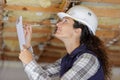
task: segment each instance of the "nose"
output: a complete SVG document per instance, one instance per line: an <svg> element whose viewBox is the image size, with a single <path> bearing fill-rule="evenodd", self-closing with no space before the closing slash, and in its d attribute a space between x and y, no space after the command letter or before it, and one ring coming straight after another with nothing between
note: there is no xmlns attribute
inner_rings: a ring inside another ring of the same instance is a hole
<svg viewBox="0 0 120 80"><path fill-rule="evenodd" d="M60 21L55 25L58 27L63 23Z"/></svg>
<svg viewBox="0 0 120 80"><path fill-rule="evenodd" d="M55 25L58 27L59 26L59 22Z"/></svg>

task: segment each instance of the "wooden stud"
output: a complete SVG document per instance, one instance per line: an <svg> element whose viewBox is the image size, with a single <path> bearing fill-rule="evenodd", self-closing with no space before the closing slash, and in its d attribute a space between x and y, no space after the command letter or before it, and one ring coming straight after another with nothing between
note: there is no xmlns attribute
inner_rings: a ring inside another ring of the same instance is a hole
<svg viewBox="0 0 120 80"><path fill-rule="evenodd" d="M109 8L103 7L105 8L101 7L89 6L86 7L88 7L95 12L96 15L100 17L115 17L115 18L119 17L120 19L120 9L115 9Z"/></svg>
<svg viewBox="0 0 120 80"><path fill-rule="evenodd" d="M95 2L108 3L114 3L119 4L120 2L120 0L81 0L81 2Z"/></svg>

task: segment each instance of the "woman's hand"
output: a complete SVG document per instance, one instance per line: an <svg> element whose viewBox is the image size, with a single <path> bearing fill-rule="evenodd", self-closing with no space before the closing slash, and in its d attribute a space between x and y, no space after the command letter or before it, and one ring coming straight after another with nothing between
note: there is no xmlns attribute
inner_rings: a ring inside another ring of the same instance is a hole
<svg viewBox="0 0 120 80"><path fill-rule="evenodd" d="M24 46L23 44L24 50L23 49L19 55L19 59L25 64L27 64L33 60L32 52L31 54L27 49L31 47L31 41L32 33L32 29L31 25L26 24L25 26L24 24L24 31L26 43Z"/></svg>
<svg viewBox="0 0 120 80"><path fill-rule="evenodd" d="M24 51L23 49L19 55L19 59L25 64L26 64L30 63L33 59L33 57L31 53L26 49L24 49Z"/></svg>
<svg viewBox="0 0 120 80"><path fill-rule="evenodd" d="M31 41L32 35L32 29L31 25L26 24L25 26L24 24L24 31L26 43L25 45L28 49L31 45Z"/></svg>

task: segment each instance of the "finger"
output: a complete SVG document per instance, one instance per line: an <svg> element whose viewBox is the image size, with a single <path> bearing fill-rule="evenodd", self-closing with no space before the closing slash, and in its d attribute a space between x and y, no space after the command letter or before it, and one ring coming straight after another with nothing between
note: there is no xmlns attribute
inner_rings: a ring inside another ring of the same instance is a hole
<svg viewBox="0 0 120 80"><path fill-rule="evenodd" d="M30 24L24 24L24 28L27 29L29 25Z"/></svg>
<svg viewBox="0 0 120 80"><path fill-rule="evenodd" d="M31 29L30 31L31 27L30 25L28 26L27 27L27 32L30 33L31 33Z"/></svg>
<svg viewBox="0 0 120 80"><path fill-rule="evenodd" d="M32 30L32 26L30 24L27 28L27 29L31 34Z"/></svg>
<svg viewBox="0 0 120 80"><path fill-rule="evenodd" d="M25 36L27 35L27 31L26 28L27 24L24 24L23 27L24 32Z"/></svg>
<svg viewBox="0 0 120 80"><path fill-rule="evenodd" d="M32 26L30 26L30 31L32 34Z"/></svg>
<svg viewBox="0 0 120 80"><path fill-rule="evenodd" d="M23 28L26 29L27 25L28 24L23 24Z"/></svg>
<svg viewBox="0 0 120 80"><path fill-rule="evenodd" d="M26 37L27 33L27 32L24 28L24 33Z"/></svg>

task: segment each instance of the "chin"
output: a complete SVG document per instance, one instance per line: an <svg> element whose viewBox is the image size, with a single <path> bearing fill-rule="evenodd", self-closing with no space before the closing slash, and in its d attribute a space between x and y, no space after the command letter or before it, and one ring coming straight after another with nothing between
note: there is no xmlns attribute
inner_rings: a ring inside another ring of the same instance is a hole
<svg viewBox="0 0 120 80"><path fill-rule="evenodd" d="M55 33L54 36L58 39L62 41L63 37L62 35Z"/></svg>
<svg viewBox="0 0 120 80"><path fill-rule="evenodd" d="M57 38L61 37L60 36L60 35L56 33L53 35Z"/></svg>

